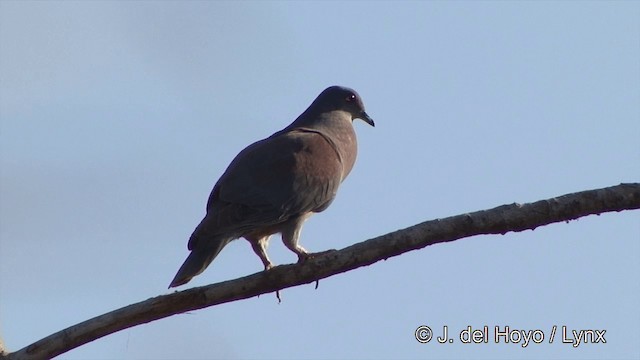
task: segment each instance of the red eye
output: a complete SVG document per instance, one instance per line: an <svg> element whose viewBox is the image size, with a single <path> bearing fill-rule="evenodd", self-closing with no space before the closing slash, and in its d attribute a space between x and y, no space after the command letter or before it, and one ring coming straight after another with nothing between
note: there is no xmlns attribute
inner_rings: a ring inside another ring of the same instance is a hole
<svg viewBox="0 0 640 360"><path fill-rule="evenodd" d="M356 98L355 94L350 94L346 99L347 102L350 102L355 100Z"/></svg>

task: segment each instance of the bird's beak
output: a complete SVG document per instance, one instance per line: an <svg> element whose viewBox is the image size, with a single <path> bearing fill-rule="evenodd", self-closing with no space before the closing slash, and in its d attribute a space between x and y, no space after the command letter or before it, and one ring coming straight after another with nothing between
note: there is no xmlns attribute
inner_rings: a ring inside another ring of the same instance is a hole
<svg viewBox="0 0 640 360"><path fill-rule="evenodd" d="M358 117L373 127L375 127L375 123L373 119L364 111L362 111L359 115Z"/></svg>

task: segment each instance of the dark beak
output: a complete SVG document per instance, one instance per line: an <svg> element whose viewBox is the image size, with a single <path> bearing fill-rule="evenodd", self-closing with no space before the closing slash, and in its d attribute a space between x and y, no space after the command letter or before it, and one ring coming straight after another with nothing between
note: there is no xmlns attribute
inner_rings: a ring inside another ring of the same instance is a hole
<svg viewBox="0 0 640 360"><path fill-rule="evenodd" d="M375 123L373 119L364 111L362 111L359 115L358 117L373 127L375 127Z"/></svg>

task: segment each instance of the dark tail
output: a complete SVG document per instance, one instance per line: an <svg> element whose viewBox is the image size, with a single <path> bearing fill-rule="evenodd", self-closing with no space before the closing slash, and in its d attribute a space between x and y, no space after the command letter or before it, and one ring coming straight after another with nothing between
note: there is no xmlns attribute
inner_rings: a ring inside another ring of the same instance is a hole
<svg viewBox="0 0 640 360"><path fill-rule="evenodd" d="M178 271L174 278L168 288L176 287L185 284L197 275L203 272L220 252L231 240L222 239L214 242L216 243L212 246L193 249Z"/></svg>

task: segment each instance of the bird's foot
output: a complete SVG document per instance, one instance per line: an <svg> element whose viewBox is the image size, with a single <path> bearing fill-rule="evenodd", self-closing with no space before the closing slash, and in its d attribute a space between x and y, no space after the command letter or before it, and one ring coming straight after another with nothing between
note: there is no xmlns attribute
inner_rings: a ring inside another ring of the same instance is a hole
<svg viewBox="0 0 640 360"><path fill-rule="evenodd" d="M303 263L308 259L320 256L337 251L336 249L330 249L324 251L309 253L302 253L298 254L298 263L302 264Z"/></svg>
<svg viewBox="0 0 640 360"><path fill-rule="evenodd" d="M335 249L328 249L328 250L312 253L308 254L311 255L312 257L316 257L324 255L338 251Z"/></svg>
<svg viewBox="0 0 640 360"><path fill-rule="evenodd" d="M298 263L301 264L305 263L307 259L308 259L312 256L310 255L312 254L304 252L306 253L299 253L298 256Z"/></svg>

